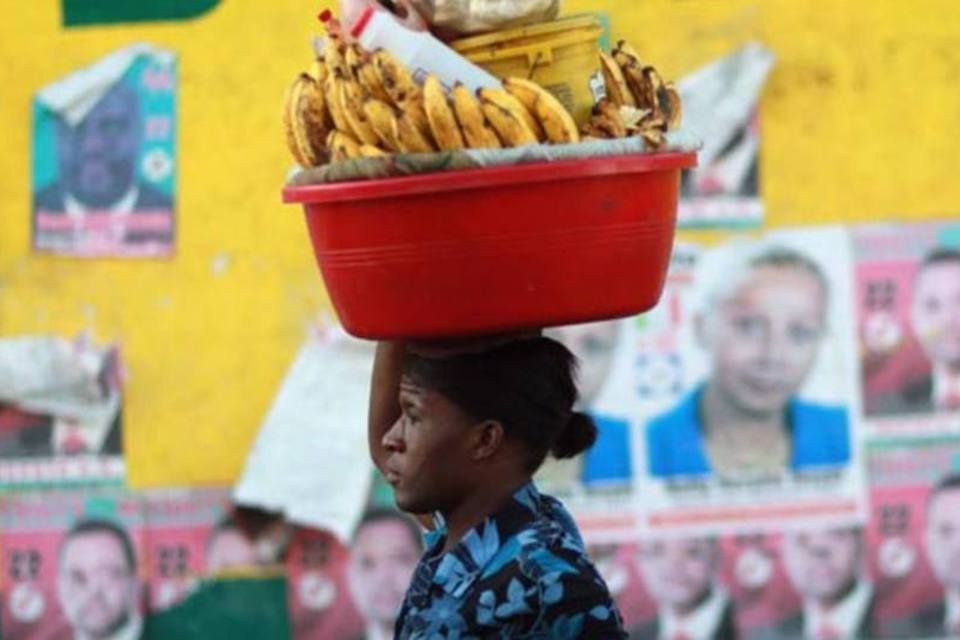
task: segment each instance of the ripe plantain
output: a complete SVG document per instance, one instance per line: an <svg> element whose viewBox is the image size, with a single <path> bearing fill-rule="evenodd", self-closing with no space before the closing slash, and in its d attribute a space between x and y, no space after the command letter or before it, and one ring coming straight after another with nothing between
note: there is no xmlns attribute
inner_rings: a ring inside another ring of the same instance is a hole
<svg viewBox="0 0 960 640"><path fill-rule="evenodd" d="M382 149L376 146L367 144L362 144L359 149L360 155L362 157L384 157L390 155Z"/></svg>
<svg viewBox="0 0 960 640"><path fill-rule="evenodd" d="M340 83L340 96L343 107L343 114L355 138L366 144L373 145L379 144L380 139L364 113L363 106L366 98L359 84L351 80L346 80Z"/></svg>
<svg viewBox="0 0 960 640"><path fill-rule="evenodd" d="M373 97L379 100L389 103L392 100L385 90L381 82L380 77L375 68L373 62L368 60L356 71L357 78L362 87Z"/></svg>
<svg viewBox="0 0 960 640"><path fill-rule="evenodd" d="M347 46L344 55L344 65L347 71L347 77L353 80L358 80L358 72L363 64L363 53L359 46L355 43Z"/></svg>
<svg viewBox="0 0 960 640"><path fill-rule="evenodd" d="M625 77L621 68L611 55L601 51L601 65L605 81L607 92L607 96L616 106L636 106L636 102L629 88Z"/></svg>
<svg viewBox="0 0 960 640"><path fill-rule="evenodd" d="M532 81L518 78L509 78L504 81L505 90L519 100L524 107L536 117L544 132L547 140L552 143L562 144L579 142L580 137L576 122L560 101L551 93Z"/></svg>
<svg viewBox="0 0 960 640"><path fill-rule="evenodd" d="M329 76L338 75L341 77L348 77L349 73L344 56L346 48L340 36L333 34L328 34L325 40L323 57L325 61Z"/></svg>
<svg viewBox="0 0 960 640"><path fill-rule="evenodd" d="M494 103L483 101L481 104L484 115L506 147L515 147L532 144L536 144L538 140L522 117Z"/></svg>
<svg viewBox="0 0 960 640"><path fill-rule="evenodd" d="M322 58L320 59L316 59L311 65L307 72L314 80L318 82L321 87L326 79L328 72L325 62Z"/></svg>
<svg viewBox="0 0 960 640"><path fill-rule="evenodd" d="M436 149L428 137L424 135L417 124L416 119L413 115L411 110L404 109L396 119L396 123L394 133L397 143L401 151L405 153L428 153L436 151Z"/></svg>
<svg viewBox="0 0 960 640"><path fill-rule="evenodd" d="M480 103L472 92L461 83L457 83L452 92L454 111L467 145L472 149L493 148L500 148L502 145L497 135L487 122Z"/></svg>
<svg viewBox="0 0 960 640"><path fill-rule="evenodd" d="M672 82L666 82L658 93L658 101L662 112L667 122L668 129L674 129L680 126L682 119L682 105L679 93Z"/></svg>
<svg viewBox="0 0 960 640"><path fill-rule="evenodd" d="M410 99L420 94L421 90L408 70L390 53L382 49L375 52L372 57L372 61L379 77L380 83L393 102L394 106L401 107Z"/></svg>
<svg viewBox="0 0 960 640"><path fill-rule="evenodd" d="M425 83L423 89L424 105L427 119L434 139L441 150L460 150L464 148L465 143L455 116L449 104L445 90L436 76L430 74Z"/></svg>
<svg viewBox="0 0 960 640"><path fill-rule="evenodd" d="M385 102L375 99L368 99L363 106L364 114L377 135L381 145L389 151L394 152L400 151L399 143L396 138L397 117L393 108Z"/></svg>
<svg viewBox="0 0 960 640"><path fill-rule="evenodd" d="M626 137L629 133L628 128L621 114L620 108L616 107L611 101L604 99L594 107L591 119L584 127L582 132L585 137L612 139Z"/></svg>
<svg viewBox="0 0 960 640"><path fill-rule="evenodd" d="M545 141L547 136L533 115L519 100L502 88L484 88L479 90L478 95L484 107L484 112L488 119L504 140L503 133L497 123L490 116L487 109L488 105L496 106L501 113L509 113L513 119L518 119L525 124L524 128L533 134L534 142ZM521 139L527 136L521 135Z"/></svg>
<svg viewBox="0 0 960 640"><path fill-rule="evenodd" d="M326 80L324 84L324 95L327 107L334 125L335 129L345 132L352 132L344 110L342 95L342 83L345 81L337 74L331 74Z"/></svg>
<svg viewBox="0 0 960 640"><path fill-rule="evenodd" d="M286 91L283 115L284 127L288 146L296 161L302 166L307 167L318 166L326 162L328 158L326 139L330 127L326 111L323 94L316 82L311 76L303 72Z"/></svg>
<svg viewBox="0 0 960 640"><path fill-rule="evenodd" d="M341 162L361 157L360 149L361 145L358 141L349 134L342 131L332 131L327 140L327 145L330 149L332 162Z"/></svg>

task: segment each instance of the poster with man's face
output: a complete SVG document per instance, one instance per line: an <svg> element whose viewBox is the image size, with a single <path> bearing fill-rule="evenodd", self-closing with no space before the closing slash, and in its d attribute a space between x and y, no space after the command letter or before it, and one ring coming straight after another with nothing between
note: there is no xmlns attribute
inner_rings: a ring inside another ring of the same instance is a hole
<svg viewBox="0 0 960 640"><path fill-rule="evenodd" d="M868 458L872 489L868 537L871 548L871 568L877 591L877 613L884 638L955 637L960 629L960 620L946 607L946 602L960 596L960 438L939 436L902 441L889 440L872 445Z"/></svg>
<svg viewBox="0 0 960 640"><path fill-rule="evenodd" d="M678 85L684 108L684 126L697 134L703 140L703 147L698 155L698 167L684 173L678 215L680 227L743 226L757 226L764 218L763 202L760 196L760 100L765 81L774 64L773 54L757 43L751 43L681 78Z"/></svg>
<svg viewBox="0 0 960 640"><path fill-rule="evenodd" d="M2 626L5 636L23 639L109 637L113 634L129 634L117 637L141 638L143 631L143 516L141 500L129 494L73 491L14 495L5 500L0 518L0 542L3 552L2 592L4 597Z"/></svg>
<svg viewBox="0 0 960 640"><path fill-rule="evenodd" d="M864 513L864 486L856 418L858 414L851 315L852 284L848 237L841 229L825 228L737 238L712 248L679 246L666 292L657 309L641 319L637 330L636 389L640 429L635 430L636 503L641 510L640 528L646 532L746 533L779 530L793 522L834 524L854 521Z"/></svg>
<svg viewBox="0 0 960 640"><path fill-rule="evenodd" d="M928 434L960 431L960 224L931 223L908 225L859 227L853 233L856 256L858 326L863 403L868 427L873 434L886 436Z"/></svg>
<svg viewBox="0 0 960 640"><path fill-rule="evenodd" d="M35 250L81 257L113 256L142 257L168 256L172 253L174 232L176 111L175 107L176 65L173 53L147 45L135 45L118 51L39 90L34 100L32 229Z"/></svg>
<svg viewBox="0 0 960 640"><path fill-rule="evenodd" d="M212 556L225 557L222 547L228 546L230 541L211 534L215 527L229 511L229 490L225 488L200 488L194 489L151 491L143 494L147 526L145 541L149 563L149 607L151 611L161 611L178 603L195 590L199 583L208 573L208 565Z"/></svg>

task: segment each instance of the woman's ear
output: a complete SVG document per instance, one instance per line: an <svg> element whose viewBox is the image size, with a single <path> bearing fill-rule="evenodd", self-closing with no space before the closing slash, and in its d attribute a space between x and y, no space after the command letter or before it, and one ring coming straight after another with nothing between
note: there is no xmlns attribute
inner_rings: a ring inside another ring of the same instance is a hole
<svg viewBox="0 0 960 640"><path fill-rule="evenodd" d="M487 459L491 457L499 450L503 443L505 438L505 432L503 426L499 421L493 420L488 420L475 425L473 433L472 452L473 460L478 461Z"/></svg>

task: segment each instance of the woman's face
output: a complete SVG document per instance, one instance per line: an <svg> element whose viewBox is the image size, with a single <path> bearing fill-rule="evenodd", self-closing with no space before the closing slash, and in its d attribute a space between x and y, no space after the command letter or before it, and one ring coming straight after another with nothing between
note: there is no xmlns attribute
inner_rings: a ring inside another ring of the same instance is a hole
<svg viewBox="0 0 960 640"><path fill-rule="evenodd" d="M472 469L475 463L471 450L470 432L476 423L451 401L439 393L416 385L405 377L401 383L399 398L402 413L397 421L384 436L383 444L389 453L382 468L387 480L393 486L398 507L410 513L427 513L446 510L457 504L461 496L471 489Z"/></svg>
<svg viewBox="0 0 960 640"><path fill-rule="evenodd" d="M713 383L742 411L753 414L766 414L782 411L790 397L799 391L812 368L823 333L826 308L825 292L819 280L805 269L795 266L760 266L752 270L732 295L718 304L707 322L710 327L706 338L714 360Z"/></svg>

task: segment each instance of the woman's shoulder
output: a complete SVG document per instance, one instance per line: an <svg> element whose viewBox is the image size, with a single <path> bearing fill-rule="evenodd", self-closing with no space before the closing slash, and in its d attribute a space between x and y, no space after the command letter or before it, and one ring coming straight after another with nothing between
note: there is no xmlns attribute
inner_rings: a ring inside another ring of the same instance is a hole
<svg viewBox="0 0 960 640"><path fill-rule="evenodd" d="M849 462L851 451L847 410L843 407L824 405L803 401L795 401L792 405L792 420L794 451L794 467L802 467L816 465L841 465Z"/></svg>
<svg viewBox="0 0 960 640"><path fill-rule="evenodd" d="M794 427L801 429L809 429L819 431L827 431L846 430L848 425L848 413L846 408L841 406L822 404L800 399L795 399L792 404L792 415Z"/></svg>

